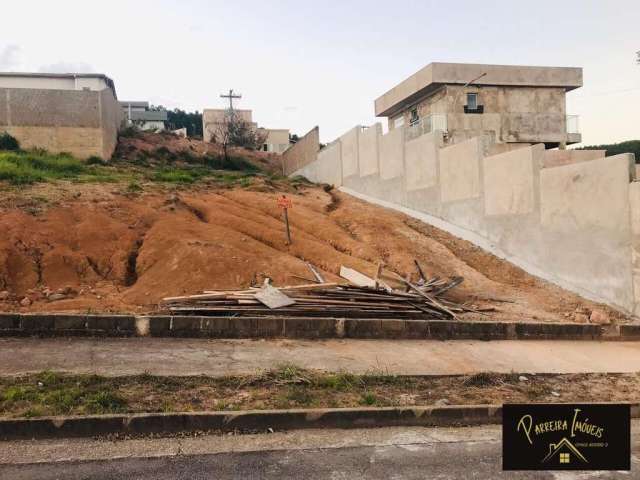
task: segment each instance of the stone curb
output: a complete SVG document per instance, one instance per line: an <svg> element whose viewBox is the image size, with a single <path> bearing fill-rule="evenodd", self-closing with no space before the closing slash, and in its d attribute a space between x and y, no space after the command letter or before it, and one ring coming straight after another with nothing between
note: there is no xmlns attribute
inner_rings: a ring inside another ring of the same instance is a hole
<svg viewBox="0 0 640 480"><path fill-rule="evenodd" d="M362 319L275 317L233 317L104 315L62 314L36 314L0 313L0 337L17 336L89 336L132 337L136 336L201 338L309 338L404 339L434 339L523 340L527 339L542 340L640 340L640 325L602 326L594 324L518 322L476 322L433 320Z"/></svg>
<svg viewBox="0 0 640 480"><path fill-rule="evenodd" d="M0 440L39 439L50 438L89 437L118 434L129 435L168 434L198 431L266 431L270 429L278 431L286 430L320 428L374 428L400 426L449 427L500 424L502 420L502 407L498 405L456 405L452 406L356 408L269 410L257 410L222 412L156 413L133 414L6 419L0 420ZM631 418L640 418L640 403L631 403Z"/></svg>

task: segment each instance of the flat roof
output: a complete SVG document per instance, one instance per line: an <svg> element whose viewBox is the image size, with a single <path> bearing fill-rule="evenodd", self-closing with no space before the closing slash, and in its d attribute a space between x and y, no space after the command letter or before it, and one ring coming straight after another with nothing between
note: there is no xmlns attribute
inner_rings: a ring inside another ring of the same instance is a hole
<svg viewBox="0 0 640 480"><path fill-rule="evenodd" d="M112 79L106 75L101 73L57 73L35 72L0 72L0 77L20 77L43 78L67 78L71 79L78 78L96 78L103 79L107 85L112 91L117 100L115 85Z"/></svg>
<svg viewBox="0 0 640 480"><path fill-rule="evenodd" d="M130 107L128 106L135 107L141 107L148 108L149 106L149 102L145 101L119 101L119 104L124 107Z"/></svg>
<svg viewBox="0 0 640 480"><path fill-rule="evenodd" d="M559 87L569 91L582 86L582 68L570 67L557 67L505 65L448 63L433 62L429 64L376 99L375 104L375 116L391 116L422 97L434 91L444 84L458 84L463 85L484 75L472 85L491 86L552 87Z"/></svg>

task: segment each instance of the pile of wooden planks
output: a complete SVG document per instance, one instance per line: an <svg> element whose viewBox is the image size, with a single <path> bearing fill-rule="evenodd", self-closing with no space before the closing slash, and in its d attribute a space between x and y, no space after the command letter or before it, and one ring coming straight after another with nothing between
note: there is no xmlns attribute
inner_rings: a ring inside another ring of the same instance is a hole
<svg viewBox="0 0 640 480"><path fill-rule="evenodd" d="M275 287L267 283L262 287L255 287L244 290L230 290L208 291L195 295L165 298L164 303L171 312L177 314L192 314L212 316L267 316L282 315L298 317L382 318L417 319L454 319L457 313L472 310L466 306L455 303L442 297L443 294L461 283L462 277L447 279L434 278L427 280L423 278L415 284L398 276L398 280L405 286L404 290L391 288L382 281L373 280L357 272L357 281L347 284L330 283L326 282L294 286ZM353 270L346 268L344 277L352 275ZM359 285L355 283L365 283L368 285Z"/></svg>

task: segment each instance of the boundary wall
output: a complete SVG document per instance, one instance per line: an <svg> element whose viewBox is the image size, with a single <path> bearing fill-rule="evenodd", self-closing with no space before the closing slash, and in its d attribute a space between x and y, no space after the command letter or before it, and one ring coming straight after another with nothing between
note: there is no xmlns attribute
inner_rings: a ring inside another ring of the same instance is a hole
<svg viewBox="0 0 640 480"><path fill-rule="evenodd" d="M479 136L456 144L445 144L444 132L436 131L408 140L403 127L383 135L380 123L368 128L357 126L320 151L315 160L294 173L316 182L332 184L346 192L368 201L396 209L466 239L519 266L530 273L590 299L607 304L629 314L640 315L640 182L636 182L636 173L633 153L605 157L605 151L545 150L544 145L515 145L499 154L491 136Z"/></svg>
<svg viewBox="0 0 640 480"><path fill-rule="evenodd" d="M99 91L14 88L0 88L0 133L5 131L15 137L25 149L42 148L54 153L67 152L78 158L85 159L91 156L97 156L105 160L110 159L116 147L118 130L122 122L123 112L110 87Z"/></svg>

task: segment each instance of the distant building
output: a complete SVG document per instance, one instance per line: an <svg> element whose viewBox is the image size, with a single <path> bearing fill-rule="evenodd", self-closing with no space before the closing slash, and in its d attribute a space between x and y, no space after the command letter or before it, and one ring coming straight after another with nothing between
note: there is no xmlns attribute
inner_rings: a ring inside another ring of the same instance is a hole
<svg viewBox="0 0 640 480"><path fill-rule="evenodd" d="M123 118L122 111L118 103L114 83L107 75L68 73L64 74L1 72L0 77L0 132L5 131L17 138L23 148L43 148L54 153L67 152L79 158L94 156L109 159L114 152L117 141L117 132L121 125Z"/></svg>
<svg viewBox="0 0 640 480"><path fill-rule="evenodd" d="M431 63L375 100L375 116L387 117L389 129L405 125L408 137L435 130L443 130L453 143L483 134L491 134L497 143L543 143L549 148L581 142L577 116L566 116L566 92L582 86L582 68L520 66L444 63Z"/></svg>
<svg viewBox="0 0 640 480"><path fill-rule="evenodd" d="M135 125L142 130L147 130L162 131L166 129L166 123L168 119L167 111L163 110L149 110L149 102L143 101L121 101L120 104L123 110L126 121L128 125Z"/></svg>
<svg viewBox="0 0 640 480"><path fill-rule="evenodd" d="M278 153L284 152L289 146L289 129L271 129L258 127L257 123L252 121L252 110L234 108L233 113L247 123L261 136L265 139L261 147L262 151ZM224 124L225 118L229 113L229 109L203 109L203 137L206 142L213 142L220 141L216 138Z"/></svg>

